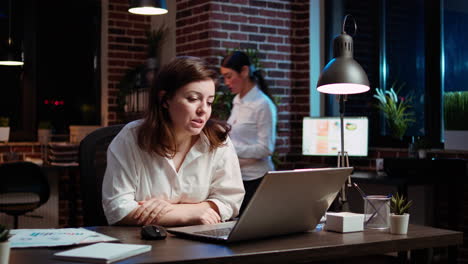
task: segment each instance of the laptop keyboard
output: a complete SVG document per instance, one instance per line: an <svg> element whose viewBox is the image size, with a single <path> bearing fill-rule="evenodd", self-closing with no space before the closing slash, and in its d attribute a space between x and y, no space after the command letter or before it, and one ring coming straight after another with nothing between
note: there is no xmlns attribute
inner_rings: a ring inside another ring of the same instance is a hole
<svg viewBox="0 0 468 264"><path fill-rule="evenodd" d="M230 233L232 229L231 227L227 228L222 228L209 230L194 232L196 234L211 236L215 237L219 237L228 236Z"/></svg>

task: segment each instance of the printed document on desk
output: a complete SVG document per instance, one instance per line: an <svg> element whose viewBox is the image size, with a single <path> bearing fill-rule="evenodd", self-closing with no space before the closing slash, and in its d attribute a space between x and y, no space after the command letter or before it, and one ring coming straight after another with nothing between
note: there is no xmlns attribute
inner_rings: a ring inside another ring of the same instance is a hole
<svg viewBox="0 0 468 264"><path fill-rule="evenodd" d="M118 241L118 239L102 234L82 228L63 228L59 229L21 229L11 230L12 237L9 238L11 248L45 247L63 246L90 243L103 242Z"/></svg>
<svg viewBox="0 0 468 264"><path fill-rule="evenodd" d="M95 244L78 248L60 252L54 254L54 258L65 260L78 261L94 263L109 263L124 259L147 252L151 250L151 245L126 244L114 243L98 243Z"/></svg>

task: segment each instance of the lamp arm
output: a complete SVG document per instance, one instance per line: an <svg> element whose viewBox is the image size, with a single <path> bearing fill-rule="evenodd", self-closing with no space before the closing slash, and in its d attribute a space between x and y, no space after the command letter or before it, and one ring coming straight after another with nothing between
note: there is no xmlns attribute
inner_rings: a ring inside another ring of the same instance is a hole
<svg viewBox="0 0 468 264"><path fill-rule="evenodd" d="M339 104L340 122L340 126L341 134L340 132L341 146L341 150L338 156L338 167L348 167L349 163L348 156L344 149L344 120L345 106L345 102L347 99L347 95L343 94L339 94ZM341 206L343 211L349 211L347 201L346 188L346 184L344 184L341 189ZM349 175L348 179L348 183L347 186L350 187L352 183L351 182L351 178Z"/></svg>
<svg viewBox="0 0 468 264"><path fill-rule="evenodd" d="M341 154L340 156L341 160L341 164L344 165L344 158L345 154L344 149L344 121L345 103L345 95L339 95L339 103L340 121L340 126L341 134L340 132L341 140Z"/></svg>

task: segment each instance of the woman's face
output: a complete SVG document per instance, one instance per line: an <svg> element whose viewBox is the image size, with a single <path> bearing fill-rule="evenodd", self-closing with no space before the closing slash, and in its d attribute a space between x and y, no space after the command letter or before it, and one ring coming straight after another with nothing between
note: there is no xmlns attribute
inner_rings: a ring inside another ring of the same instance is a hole
<svg viewBox="0 0 468 264"><path fill-rule="evenodd" d="M232 69L224 67L221 67L220 70L221 73L224 77L224 82L226 86L230 89L231 93L235 94L242 93L242 92L245 88L245 82L246 84L244 73L245 69L243 67L243 70L239 73ZM247 71L247 75L248 77L248 73Z"/></svg>
<svg viewBox="0 0 468 264"><path fill-rule="evenodd" d="M207 121L210 117L212 111L211 107L214 100L215 92L215 85L213 80L209 79L190 83L179 89L171 99L167 100L167 106L177 139L186 136L191 136L200 134Z"/></svg>

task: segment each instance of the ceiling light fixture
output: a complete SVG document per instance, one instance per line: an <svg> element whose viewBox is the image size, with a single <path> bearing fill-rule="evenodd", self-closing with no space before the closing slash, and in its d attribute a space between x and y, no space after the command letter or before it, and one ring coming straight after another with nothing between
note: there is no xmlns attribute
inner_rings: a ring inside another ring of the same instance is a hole
<svg viewBox="0 0 468 264"><path fill-rule="evenodd" d="M130 13L142 15L159 15L166 14L168 11L167 7L166 2L165 0L129 0L129 2L130 6L128 10Z"/></svg>
<svg viewBox="0 0 468 264"><path fill-rule="evenodd" d="M22 52L20 52L16 51L12 45L11 30L12 4L11 0L9 1L8 28L8 45L5 51L0 54L0 65L9 66L20 66L24 65Z"/></svg>

